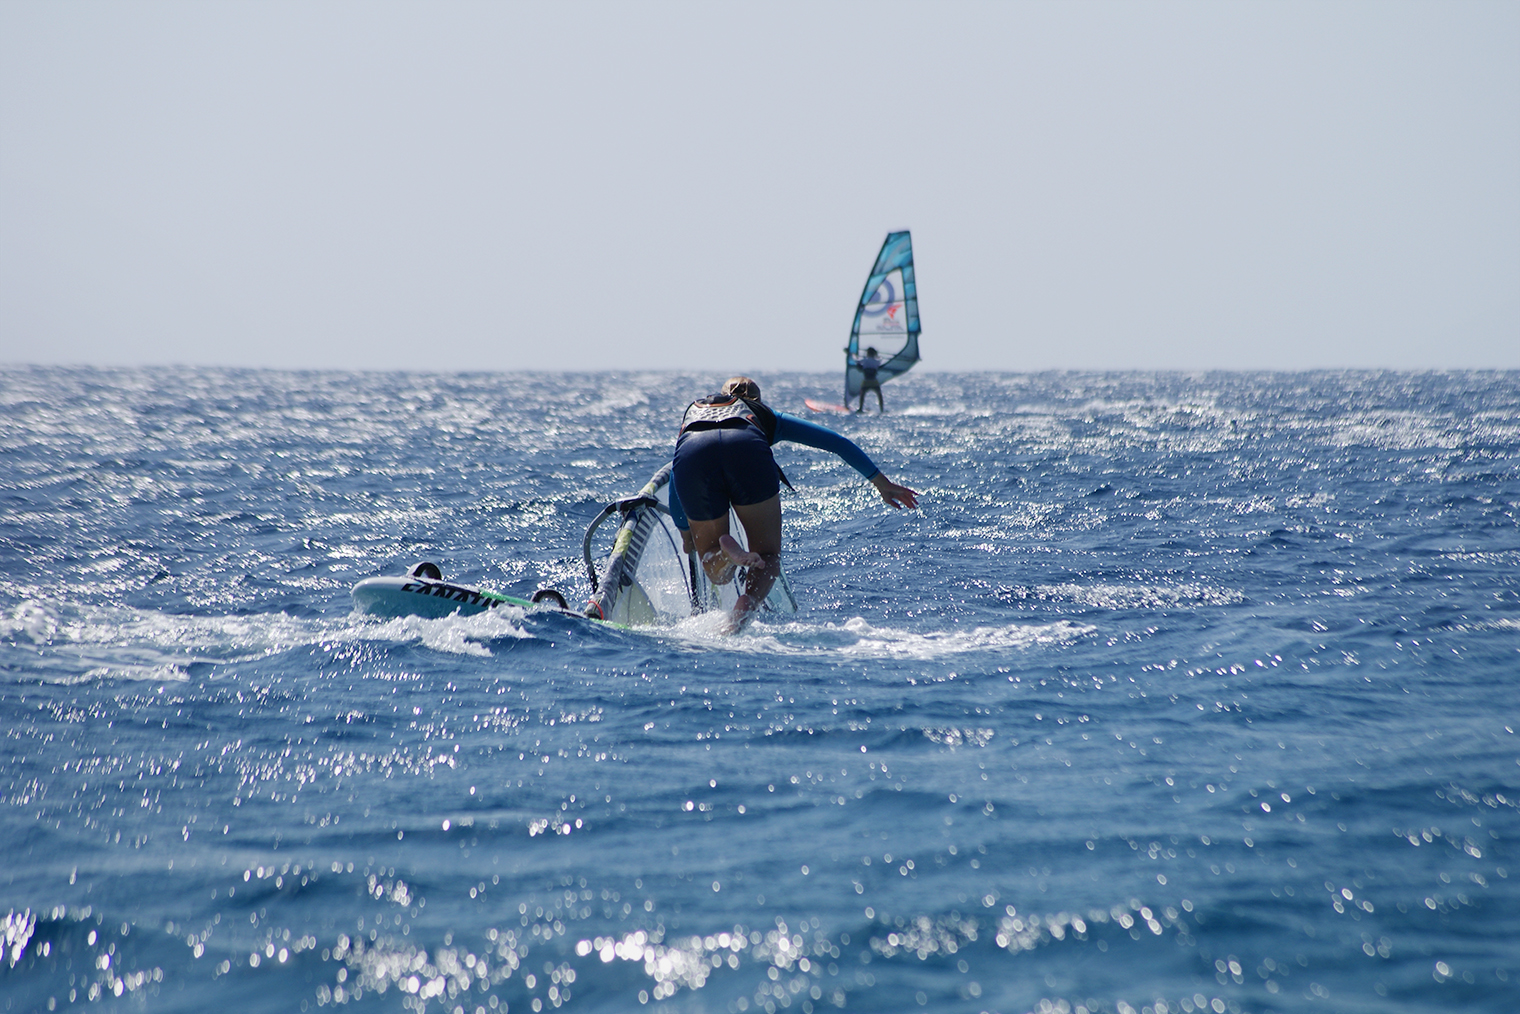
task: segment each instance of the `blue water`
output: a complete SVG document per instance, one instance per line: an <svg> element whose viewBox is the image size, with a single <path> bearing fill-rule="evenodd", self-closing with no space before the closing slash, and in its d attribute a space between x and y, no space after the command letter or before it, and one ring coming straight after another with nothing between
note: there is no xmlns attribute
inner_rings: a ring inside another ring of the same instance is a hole
<svg viewBox="0 0 1520 1014"><path fill-rule="evenodd" d="M0 372L0 915L7 916L0 983L3 1010L756 1011L1504 1011L1520 1010L1520 373L910 375L887 386L888 415L826 417L924 498L921 511L893 513L837 459L785 447L787 566L803 610L726 640L700 619L640 633L514 609L468 619L374 621L350 615L349 586L430 558L451 578L520 594L549 583L584 597L581 534L602 503L633 492L668 454L679 409L722 378L675 374L461 375L8 368ZM837 389L835 375L761 375L768 399L785 410Z"/></svg>

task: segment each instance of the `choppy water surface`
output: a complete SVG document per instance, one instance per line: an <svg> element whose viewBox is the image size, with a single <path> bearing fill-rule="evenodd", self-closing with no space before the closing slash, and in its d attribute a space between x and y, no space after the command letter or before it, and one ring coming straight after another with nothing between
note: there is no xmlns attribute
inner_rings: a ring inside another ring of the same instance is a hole
<svg viewBox="0 0 1520 1014"><path fill-rule="evenodd" d="M579 539L602 503L633 491L669 452L680 407L722 378L662 374L430 375L15 369L0 371L0 824L3 1009L583 1011L1277 1011L1512 1011L1520 1007L1520 738L1520 374L916 375L888 385L889 416L828 418L925 499L922 511L893 513L843 464L804 448L786 448L788 565L803 611L725 640L700 621L635 633L544 614L381 622L350 616L350 584L434 558L450 577L520 594L549 583L584 596ZM835 390L836 376L761 376L778 408Z"/></svg>

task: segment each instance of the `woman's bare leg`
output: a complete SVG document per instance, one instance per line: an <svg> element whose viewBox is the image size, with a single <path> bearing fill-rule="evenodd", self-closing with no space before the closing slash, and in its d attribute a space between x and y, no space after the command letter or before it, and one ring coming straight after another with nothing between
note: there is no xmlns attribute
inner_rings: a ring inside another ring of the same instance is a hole
<svg viewBox="0 0 1520 1014"><path fill-rule="evenodd" d="M731 629L736 630L742 627L763 604L778 574L781 551L782 525L780 498L779 494L759 503L733 507L744 529L750 547L743 564L746 568L745 586L733 613Z"/></svg>
<svg viewBox="0 0 1520 1014"><path fill-rule="evenodd" d="M781 510L779 494L757 504L733 507L744 529L750 548L747 552L731 534L728 516L706 521L691 520L689 529L697 555L710 581L715 585L726 584L733 580L736 566L746 567L746 578L729 625L730 632L741 628L765 600L779 572L781 537Z"/></svg>
<svg viewBox="0 0 1520 1014"><path fill-rule="evenodd" d="M732 580L735 562L723 549L722 539L733 541L729 531L729 518L726 514L719 519L704 521L690 520L689 525L695 551L710 581L715 585L725 584Z"/></svg>

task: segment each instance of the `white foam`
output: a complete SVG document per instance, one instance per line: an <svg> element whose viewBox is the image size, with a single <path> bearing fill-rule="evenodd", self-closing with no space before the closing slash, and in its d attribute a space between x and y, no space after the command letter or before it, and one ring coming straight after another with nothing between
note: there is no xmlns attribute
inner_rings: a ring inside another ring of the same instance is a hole
<svg viewBox="0 0 1520 1014"><path fill-rule="evenodd" d="M43 604L32 601L26 601L17 606L12 617L7 621L0 621L0 631L7 636L18 633L24 634L36 644L44 644L50 642L56 634L57 620Z"/></svg>
<svg viewBox="0 0 1520 1014"><path fill-rule="evenodd" d="M956 402L942 405L913 405L899 410L894 414L911 417L937 417L969 415L981 416L990 414L989 410L981 409L973 411L962 403Z"/></svg>
<svg viewBox="0 0 1520 1014"><path fill-rule="evenodd" d="M1174 585L1135 585L1063 583L1016 589L1018 597L1050 601L1062 601L1100 608L1117 610L1162 608L1183 605L1229 605L1244 602L1244 593L1236 589L1220 588L1198 583L1182 583Z"/></svg>
<svg viewBox="0 0 1520 1014"><path fill-rule="evenodd" d="M416 644L440 653L484 658L492 656L491 641L535 638L523 609L508 605L475 615L438 618L405 617L381 620L352 615L338 619L305 619L278 613L231 616L190 616L122 607L96 607L28 601L0 624L7 636L27 638L53 655L78 659L75 673L50 678L53 682L73 683L107 679L184 682L193 663L222 665L259 659L309 646L354 643ZM859 617L837 624L784 620L775 614L762 614L739 636L726 635L727 613L715 611L657 626L636 628L637 632L706 648L790 656L926 660L981 651L1061 645L1094 633L1094 626L1066 621L1038 624L983 625L928 632L873 624Z"/></svg>
<svg viewBox="0 0 1520 1014"><path fill-rule="evenodd" d="M533 637L522 625L523 611L510 605L478 615L427 619L411 617L380 622L352 616L337 620L296 618L283 613L230 616L190 616L124 607L97 607L29 601L18 607L9 619L0 619L0 636L27 638L54 658L77 659L77 672L61 675L39 674L46 681L67 684L109 679L180 682L188 680L188 666L194 663L227 664L253 660L312 645L364 642L418 643L441 653L490 657L489 641L505 638L521 639Z"/></svg>
<svg viewBox="0 0 1520 1014"><path fill-rule="evenodd" d="M680 619L669 628L643 628L647 630L658 629L660 633L669 633L680 639L719 645L726 645L733 642L735 638L725 632L730 617L726 611L713 610L692 616ZM759 625L757 620L749 629L753 630Z"/></svg>
<svg viewBox="0 0 1520 1014"><path fill-rule="evenodd" d="M1043 624L1014 624L961 628L927 633L899 628L874 626L859 616L843 623L769 622L757 618L741 636L725 636L722 632L727 616L714 612L682 621L669 630L679 638L736 651L796 656L927 660L975 652L1011 648L1032 648L1070 643L1097 631L1095 626L1065 621Z"/></svg>
<svg viewBox="0 0 1520 1014"><path fill-rule="evenodd" d="M855 643L842 647L842 654L861 657L926 659L999 648L1026 648L1069 643L1096 632L1097 627L1062 620L1047 624L1012 624L997 626L982 626L929 633L874 626L857 616L843 624L842 629L857 636Z"/></svg>
<svg viewBox="0 0 1520 1014"><path fill-rule="evenodd" d="M172 662L156 665L108 665L96 667L78 676L64 676L43 681L64 685L71 685L109 679L152 682L188 682L189 676L185 668Z"/></svg>
<svg viewBox="0 0 1520 1014"><path fill-rule="evenodd" d="M447 653L489 657L493 654L483 642L498 638L531 639L532 635L520 625L525 613L521 608L505 605L493 610L470 616L455 615L436 619L413 617L394 618L380 623L362 623L343 633L341 640L381 640L395 642L416 641L433 650Z"/></svg>

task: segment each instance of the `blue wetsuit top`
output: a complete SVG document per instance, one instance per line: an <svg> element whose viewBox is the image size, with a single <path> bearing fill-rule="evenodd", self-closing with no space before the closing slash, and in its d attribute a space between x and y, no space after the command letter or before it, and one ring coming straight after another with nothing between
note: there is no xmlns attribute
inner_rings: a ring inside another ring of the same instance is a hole
<svg viewBox="0 0 1520 1014"><path fill-rule="evenodd" d="M880 470L863 450L843 435L819 425L779 412L774 412L777 424L772 444L784 441L794 442L836 454L868 480L873 478ZM680 530L689 529L689 522L672 483L670 487L670 508L673 519Z"/></svg>

